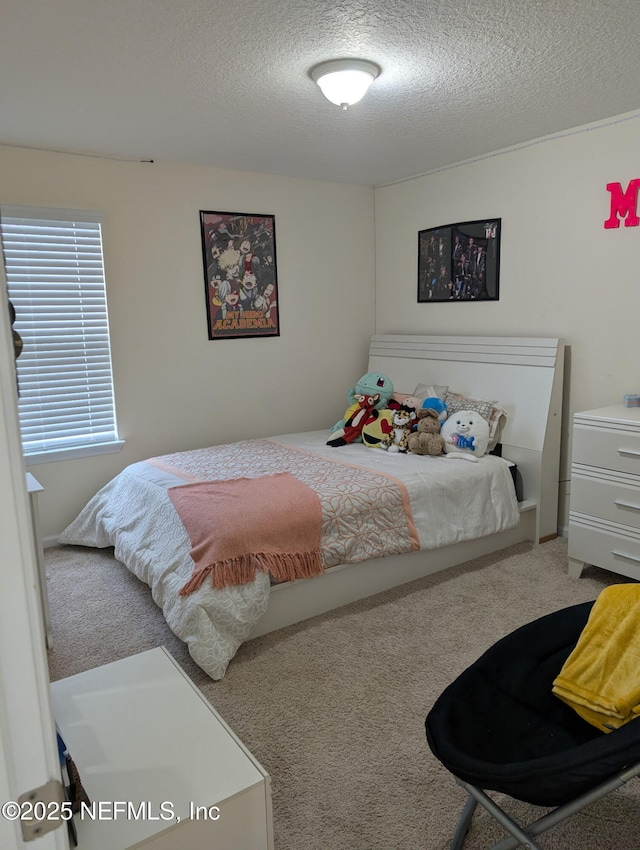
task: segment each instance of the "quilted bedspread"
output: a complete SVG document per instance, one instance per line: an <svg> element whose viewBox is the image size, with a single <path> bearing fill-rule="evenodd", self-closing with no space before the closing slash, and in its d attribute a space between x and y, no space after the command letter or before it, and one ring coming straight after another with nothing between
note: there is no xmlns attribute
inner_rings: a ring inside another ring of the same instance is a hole
<svg viewBox="0 0 640 850"><path fill-rule="evenodd" d="M222 677L230 660L267 607L270 588L269 576L259 571L252 583L218 590L206 585L192 594L180 597L179 590L193 573L189 537L167 494L168 488L191 482L257 477L287 471L316 492L322 507L321 554L325 568L468 540L518 525L518 508L507 462L490 456L475 464L448 458L428 458L415 455L392 455L356 444L333 449L326 446L326 430L262 440L248 440L221 446L171 454L132 464L99 491L61 535L59 543L97 547L114 547L114 556L151 587L152 595L175 634L187 643L191 656L214 680Z"/></svg>

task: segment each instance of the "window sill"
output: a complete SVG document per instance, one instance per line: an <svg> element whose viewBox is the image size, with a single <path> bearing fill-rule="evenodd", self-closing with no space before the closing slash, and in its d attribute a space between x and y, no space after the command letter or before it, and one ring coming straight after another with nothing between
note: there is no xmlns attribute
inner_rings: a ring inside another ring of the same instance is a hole
<svg viewBox="0 0 640 850"><path fill-rule="evenodd" d="M117 440L104 443L100 443L78 447L41 452L42 453L26 455L24 459L27 467L49 462L60 461L76 458L86 457L119 452L125 445L125 440Z"/></svg>

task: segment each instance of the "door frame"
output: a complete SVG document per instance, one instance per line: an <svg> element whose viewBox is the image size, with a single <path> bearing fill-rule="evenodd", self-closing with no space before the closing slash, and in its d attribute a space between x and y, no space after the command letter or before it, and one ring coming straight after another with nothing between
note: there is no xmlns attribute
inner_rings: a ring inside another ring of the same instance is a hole
<svg viewBox="0 0 640 850"><path fill-rule="evenodd" d="M0 265L0 802L15 801L23 794L52 780L60 780L60 768L51 703L48 666L39 597L36 554L32 538L24 462L19 432L14 352L9 315L4 264ZM0 817L0 846L12 850L35 846L42 850L70 850L66 824L27 844L23 840L19 822Z"/></svg>

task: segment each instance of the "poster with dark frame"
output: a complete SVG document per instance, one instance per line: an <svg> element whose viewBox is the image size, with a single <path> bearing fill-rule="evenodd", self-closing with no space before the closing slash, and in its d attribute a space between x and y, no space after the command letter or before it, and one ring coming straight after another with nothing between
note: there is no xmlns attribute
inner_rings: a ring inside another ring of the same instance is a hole
<svg viewBox="0 0 640 850"><path fill-rule="evenodd" d="M201 210L200 215L208 330L209 340L246 337L280 336L279 324L275 232L275 216L245 213L205 211Z"/></svg>
<svg viewBox="0 0 640 850"><path fill-rule="evenodd" d="M499 278L501 219L495 218L457 223L419 231L418 236L418 286L417 303L485 301L495 301L499 299Z"/></svg>

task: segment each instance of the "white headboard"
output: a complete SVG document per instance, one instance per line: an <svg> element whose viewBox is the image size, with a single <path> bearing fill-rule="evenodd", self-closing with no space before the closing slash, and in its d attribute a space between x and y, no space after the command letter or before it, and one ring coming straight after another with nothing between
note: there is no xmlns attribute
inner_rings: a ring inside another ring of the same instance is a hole
<svg viewBox="0 0 640 850"><path fill-rule="evenodd" d="M373 335L370 346L368 371L381 371L390 377L396 391L411 393L418 383L447 384L451 390L498 402L507 412L507 422L502 434L503 456L517 464L522 476L525 499L537 502L537 539L542 540L557 535L562 396L564 364L564 340L549 338L398 335Z"/></svg>

